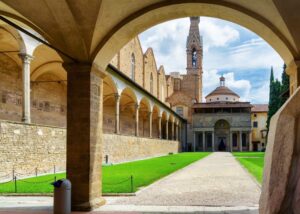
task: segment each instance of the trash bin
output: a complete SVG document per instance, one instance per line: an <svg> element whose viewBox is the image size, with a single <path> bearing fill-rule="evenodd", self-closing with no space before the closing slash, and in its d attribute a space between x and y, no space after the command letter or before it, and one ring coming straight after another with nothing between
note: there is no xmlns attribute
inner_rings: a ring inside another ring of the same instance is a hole
<svg viewBox="0 0 300 214"><path fill-rule="evenodd" d="M53 213L56 214L70 214L71 212L71 183L69 180L65 179L61 179L54 182L52 184L54 187L54 202Z"/></svg>

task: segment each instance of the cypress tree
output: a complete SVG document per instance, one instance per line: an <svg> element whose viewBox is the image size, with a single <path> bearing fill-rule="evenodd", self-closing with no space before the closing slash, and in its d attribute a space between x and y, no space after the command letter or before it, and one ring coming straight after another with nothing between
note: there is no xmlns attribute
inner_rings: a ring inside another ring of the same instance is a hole
<svg viewBox="0 0 300 214"><path fill-rule="evenodd" d="M270 120L273 115L276 111L275 96L275 85L274 76L273 67L271 67L270 79L269 90L269 108L267 122L267 130L269 130L269 128Z"/></svg>
<svg viewBox="0 0 300 214"><path fill-rule="evenodd" d="M284 63L282 76L281 93L281 105L283 105L285 103L289 96L289 83L290 85L289 77L286 72L286 66Z"/></svg>

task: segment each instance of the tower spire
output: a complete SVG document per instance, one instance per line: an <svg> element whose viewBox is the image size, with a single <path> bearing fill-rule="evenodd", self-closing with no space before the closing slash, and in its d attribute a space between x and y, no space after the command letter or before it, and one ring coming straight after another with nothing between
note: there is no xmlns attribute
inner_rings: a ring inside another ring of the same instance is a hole
<svg viewBox="0 0 300 214"><path fill-rule="evenodd" d="M193 95L193 97L196 101L201 102L202 98L202 61L203 55L202 40L199 29L200 17L190 17L190 24L189 33L187 37L186 45L187 61L187 77L189 80L189 84L187 87L189 90L188 94Z"/></svg>

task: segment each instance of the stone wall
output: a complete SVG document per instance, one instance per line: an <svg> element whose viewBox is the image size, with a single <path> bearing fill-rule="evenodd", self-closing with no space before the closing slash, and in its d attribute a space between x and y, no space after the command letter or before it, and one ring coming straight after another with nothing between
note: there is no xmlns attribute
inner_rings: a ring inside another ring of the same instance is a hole
<svg viewBox="0 0 300 214"><path fill-rule="evenodd" d="M157 156L167 155L169 152L178 153L180 148L178 141L165 140L146 138L137 137L133 136L126 136L111 134L104 134L103 139L104 144L103 149L103 155L104 161L107 154L109 163L113 162L114 163L135 160L142 159L150 157Z"/></svg>
<svg viewBox="0 0 300 214"><path fill-rule="evenodd" d="M39 169L37 174L52 173L55 165L57 171L65 171L66 167L66 129L48 126L29 124L25 124L16 122L0 120L0 177L6 174L12 173L13 167L17 173L21 173L22 177L35 175L35 168ZM142 159L157 156L165 155L170 152L177 153L179 150L179 142L175 141L155 139L121 135L109 134L103 134L103 162L105 162L105 155L108 155L110 163L114 163Z"/></svg>
<svg viewBox="0 0 300 214"><path fill-rule="evenodd" d="M9 173L11 173L13 168L17 172L27 176L34 175L35 173L35 168L37 168L39 174L53 172L54 164L57 171L64 171L66 167L66 132L64 128L60 128L47 126L31 125L8 121L0 121L0 176Z"/></svg>

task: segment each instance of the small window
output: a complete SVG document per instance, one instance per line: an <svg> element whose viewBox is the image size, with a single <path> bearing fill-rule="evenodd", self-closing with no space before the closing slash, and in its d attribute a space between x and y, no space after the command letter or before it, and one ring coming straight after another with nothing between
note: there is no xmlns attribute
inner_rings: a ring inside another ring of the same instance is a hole
<svg viewBox="0 0 300 214"><path fill-rule="evenodd" d="M183 107L176 107L176 113L182 117L183 117Z"/></svg>
<svg viewBox="0 0 300 214"><path fill-rule="evenodd" d="M150 93L153 94L153 76L151 72L150 81Z"/></svg>
<svg viewBox="0 0 300 214"><path fill-rule="evenodd" d="M6 94L2 94L2 103L7 103L7 95Z"/></svg>
<svg viewBox="0 0 300 214"><path fill-rule="evenodd" d="M228 97L226 97L226 100L228 100Z"/></svg>
<svg viewBox="0 0 300 214"><path fill-rule="evenodd" d="M256 121L253 122L253 127L256 128L258 127L258 122Z"/></svg>
<svg viewBox="0 0 300 214"><path fill-rule="evenodd" d="M44 103L44 110L48 112L50 111L50 103L46 101Z"/></svg>
<svg viewBox="0 0 300 214"><path fill-rule="evenodd" d="M33 100L32 104L35 109L37 106L37 101L35 100Z"/></svg>
<svg viewBox="0 0 300 214"><path fill-rule="evenodd" d="M211 98L210 101L212 100Z"/></svg>
<svg viewBox="0 0 300 214"><path fill-rule="evenodd" d="M131 59L131 79L134 80L135 80L135 57L133 53L132 52Z"/></svg>
<svg viewBox="0 0 300 214"><path fill-rule="evenodd" d="M257 117L257 114L254 114L254 117Z"/></svg>
<svg viewBox="0 0 300 214"><path fill-rule="evenodd" d="M216 99L219 100L219 98Z"/></svg>

